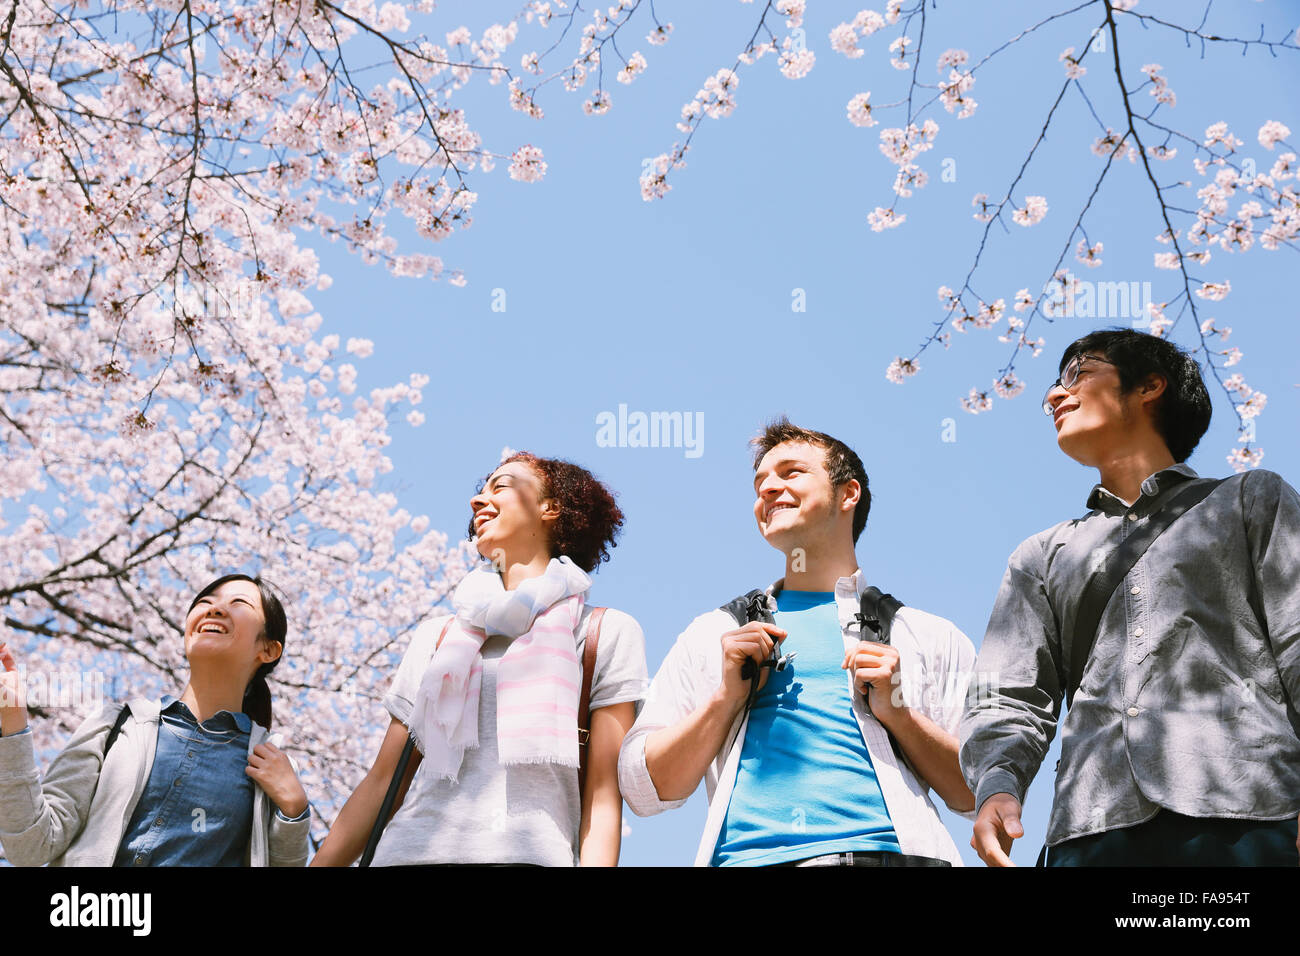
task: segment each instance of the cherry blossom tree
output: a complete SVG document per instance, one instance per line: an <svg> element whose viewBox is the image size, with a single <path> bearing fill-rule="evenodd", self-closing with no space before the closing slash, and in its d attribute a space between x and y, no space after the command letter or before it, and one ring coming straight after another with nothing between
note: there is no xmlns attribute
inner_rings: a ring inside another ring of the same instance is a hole
<svg viewBox="0 0 1300 956"><path fill-rule="evenodd" d="M500 78L498 58L517 27L493 27L477 42L460 30L445 46L395 39L409 26L407 6L294 2L11 2L0 15L0 218L5 249L0 305L0 564L0 631L27 668L31 709L66 729L85 712L85 700L61 701L48 691L55 676L109 674L114 697L180 687L185 676L180 624L195 589L228 570L262 571L285 592L292 622L286 660L271 677L280 719L304 764L320 820L328 821L373 753L377 697L406 636L463 572L466 554L384 490L390 420L399 414L418 426L424 376L357 395L357 361L371 354L370 341L322 334L308 294L330 284L298 234L312 230L401 275L463 281L427 251L400 252L384 228L392 211L412 220L420 236L436 241L467 225L475 197L464 176L495 161L447 97L477 75ZM355 78L349 57L387 56L388 78L364 89ZM539 152L524 148L510 174L535 181L545 169Z"/></svg>
<svg viewBox="0 0 1300 956"><path fill-rule="evenodd" d="M861 59L873 44L906 81L897 98L884 102L871 91L857 91L847 100L847 121L858 127L885 125L879 132L879 150L895 168L891 201L866 213L868 228L879 232L904 226L904 201L929 181L922 156L935 145L945 113L961 121L977 114L972 91L981 70L1026 48L1047 25L1066 20L1079 31L1079 43L1060 52L1059 90L1039 121L1037 137L1019 162L1010 164L1002 195L975 194L972 215L985 226L964 278L938 289L940 312L914 352L891 361L885 375L900 384L920 370L920 356L936 344L951 346L952 331L1000 329L999 340L1009 346L1006 362L993 376L993 387L973 387L960 404L972 414L992 409L994 395L1012 399L1025 388L1015 369L1026 352L1038 356L1045 344L1041 328L1072 312L1081 285L1067 256L1087 269L1101 266L1104 243L1088 236L1089 212L1116 164L1126 161L1139 169L1163 228L1153 238L1153 265L1176 275L1135 324L1161 337L1190 326L1183 340L1228 398L1241 426L1240 440L1227 460L1238 470L1258 465L1263 453L1254 443L1253 423L1268 399L1228 369L1243 359L1239 348L1223 345L1232 330L1205 311L1228 295L1232 286L1208 268L1212 255L1296 247L1300 209L1292 131L1279 120L1268 120L1253 134L1261 146L1277 155L1270 169L1256 169L1236 152L1244 143L1222 120L1201 131L1180 130L1168 119L1178 100L1160 63L1132 63L1125 55L1134 34L1156 31L1183 47L1236 51L1282 83L1278 63L1294 65L1300 49L1300 30L1273 37L1220 35L1207 26L1215 3L1187 10L1187 22L1177 22L1138 10L1138 0L1084 0L1040 16L1005 43L979 53L950 47L934 58L926 38L943 12L932 0L887 0L882 11L863 9L828 32L831 50L851 60ZM1066 97L1080 97L1096 122L1096 132L1078 143L1097 157L1095 180L1087 198L1050 240L1061 247L1054 268L1044 275L1025 275L1026 286L1007 296L982 292L981 266L1002 231L1039 226L1049 213L1048 197L1024 192L1023 184L1047 138L1062 125L1057 114ZM806 43L805 0L740 1L757 8L757 21L734 60L707 78L693 99L683 106L677 126L685 137L643 165L640 188L646 201L664 198L705 120L723 118L735 111L741 70L772 54L782 75L795 80L808 74L817 59ZM641 52L625 56L617 42L645 30L644 43L662 46L672 33L672 24L658 20L652 4L625 1L593 12L581 28L577 57L561 56L548 74L547 66L557 47L524 56L523 67L541 77L530 86L511 80L516 104L541 114L536 100L544 86L559 78L567 89L577 89L596 77L584 110L601 114L612 107L604 71L612 53L622 65L614 77L625 84L647 68ZM569 29L578 23L579 5L534 4ZM1179 173L1166 172L1177 162L1187 164ZM938 73L928 74L932 56Z"/></svg>
<svg viewBox="0 0 1300 956"><path fill-rule="evenodd" d="M598 5L536 0L477 36L458 25L432 39L433 4L363 0L9 0L0 11L0 447L0 633L32 673L112 673L115 697L177 688L184 678L180 623L194 590L226 570L264 571L287 594L292 639L271 686L320 820L327 823L368 764L382 728L376 701L411 628L449 593L471 555L402 507L386 481L391 423L421 424L422 375L359 395L357 365L374 351L370 341L327 333L309 295L330 285L307 239L335 242L397 277L462 284L466 277L428 250L470 225L477 192L502 161L510 179L536 184L548 170L542 151L528 142L486 146L463 108L466 88L485 89L498 104L537 119L567 92L594 118L614 108L617 86L641 81L674 32L648 0ZM932 3L889 0L880 12L864 9L829 30L830 49L854 61L875 50L902 84L899 94L846 90L846 122L878 131L880 150L893 166L890 204L862 210L864 230L906 227L906 200L929 181L924 159L947 122L980 115L973 93L981 69L1031 42L1046 23L1078 21L1079 43L1059 54L1060 92L1001 195L976 194L972 209L985 228L966 275L939 290L939 315L913 354L896 358L886 373L898 382L918 372L924 351L968 329L999 330L1009 355L992 388L974 388L963 404L973 413L1022 391L1016 361L1043 348L1041 334L1075 292L1067 255L1086 268L1101 263L1104 239L1087 233L1092 199L1059 223L1051 196L1025 194L1021 184L1065 96L1084 97L1098 122L1084 144L1098 159L1094 196L1121 162L1142 171L1165 226L1153 261L1175 279L1145 324L1166 335L1187 319L1188 337L1246 424L1267 400L1227 369L1242 358L1205 306L1228 295L1231 285L1207 270L1210 254L1294 248L1299 222L1291 130L1274 119L1254 134L1278 158L1270 170L1249 171L1234 155L1242 142L1226 122L1189 134L1165 122L1177 96L1159 64L1136 66L1123 55L1134 30L1162 30L1179 43L1229 47L1268 62L1300 51L1295 36L1217 37L1201 22L1175 23L1144 13L1134 0L1088 0L1042 17L993 51L931 50L925 33L943 13ZM804 39L805 0L742 1L739 49L722 59L676 118L679 140L643 165L639 184L645 200L666 198L698 133L735 111L742 75L770 54L783 76L798 81L817 61ZM1002 295L982 292L981 268L996 244L997 230L1057 228L1057 267ZM80 713L31 695L38 728L68 729ZM1244 441L1231 458L1237 466L1257 465L1260 451ZM1100 85L1120 94L1113 114L1095 105ZM1189 162L1193 187L1160 170ZM416 236L399 249L393 214Z"/></svg>

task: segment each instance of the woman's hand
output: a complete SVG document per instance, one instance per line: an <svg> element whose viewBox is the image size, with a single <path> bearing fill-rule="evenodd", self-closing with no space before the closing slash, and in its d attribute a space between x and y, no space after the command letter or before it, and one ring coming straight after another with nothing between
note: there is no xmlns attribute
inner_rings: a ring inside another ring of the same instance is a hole
<svg viewBox="0 0 1300 956"><path fill-rule="evenodd" d="M312 859L310 866L348 866L362 855L377 818L388 787L393 778L408 735L407 727L396 718L392 718L385 738L370 770L346 802L331 826L328 834ZM400 806L407 790L403 787L398 792L396 806ZM420 758L419 750L415 750L411 759ZM408 765L408 773L414 772Z"/></svg>
<svg viewBox="0 0 1300 956"><path fill-rule="evenodd" d="M0 662L3 666L3 670L0 674L0 735L9 736L19 733L27 727L27 712L24 688L22 682L22 675L18 672L15 658L9 646L0 642Z"/></svg>
<svg viewBox="0 0 1300 956"><path fill-rule="evenodd" d="M287 754L270 743L261 743L256 746L250 756L246 774L254 780L275 804L283 815L291 819L298 817L308 807L307 797Z"/></svg>

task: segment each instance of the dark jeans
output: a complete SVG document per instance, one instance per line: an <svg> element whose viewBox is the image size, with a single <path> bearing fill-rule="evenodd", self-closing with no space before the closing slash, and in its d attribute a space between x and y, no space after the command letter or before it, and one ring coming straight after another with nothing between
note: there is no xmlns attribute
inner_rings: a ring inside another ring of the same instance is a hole
<svg viewBox="0 0 1300 956"><path fill-rule="evenodd" d="M1069 840L1047 850L1046 867L1083 866L1300 866L1300 853L1297 849L1297 820L1262 821L1188 817L1162 809L1150 820L1135 826L1107 831Z"/></svg>

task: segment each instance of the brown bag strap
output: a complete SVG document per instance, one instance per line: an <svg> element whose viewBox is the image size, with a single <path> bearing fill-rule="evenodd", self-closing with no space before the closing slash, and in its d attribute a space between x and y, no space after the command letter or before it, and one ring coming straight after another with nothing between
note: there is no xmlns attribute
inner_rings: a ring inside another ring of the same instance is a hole
<svg viewBox="0 0 1300 956"><path fill-rule="evenodd" d="M579 791L580 799L585 787L586 773L588 761L590 730L590 699L601 625L606 607L592 607L588 622L587 634L584 646L582 666L583 673L578 713L579 755Z"/></svg>

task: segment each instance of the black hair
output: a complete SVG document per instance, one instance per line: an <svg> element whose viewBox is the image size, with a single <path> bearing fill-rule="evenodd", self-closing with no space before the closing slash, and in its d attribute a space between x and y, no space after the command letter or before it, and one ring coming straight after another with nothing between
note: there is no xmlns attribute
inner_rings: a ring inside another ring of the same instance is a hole
<svg viewBox="0 0 1300 956"><path fill-rule="evenodd" d="M261 578L238 573L221 576L204 587L193 599L187 612L192 611L201 599L212 594L223 585L232 581L246 581L254 584L258 589L261 600L264 620L264 627L260 638L281 644L281 654L274 660L261 664L245 690L242 712L269 730L272 724L271 696L266 678L283 657L287 633L287 618L282 604L272 585Z"/></svg>
<svg viewBox="0 0 1300 956"><path fill-rule="evenodd" d="M843 442L827 434L795 426L784 415L767 424L762 432L750 442L754 452L753 466L756 470L763 457L777 445L788 442L801 442L824 448L824 463L833 487L838 488L850 480L857 480L861 488L861 495L854 512L852 526L853 541L855 545L867 522L871 501L867 475L860 457Z"/></svg>
<svg viewBox="0 0 1300 956"><path fill-rule="evenodd" d="M1092 332L1071 344L1061 358L1059 372L1075 357L1088 353L1101 354L1118 369L1121 394L1127 394L1154 373L1166 379L1166 390L1157 401L1154 410L1154 424L1176 462L1185 462L1209 427L1211 416L1211 402L1198 365L1191 356L1164 338L1126 328L1115 328Z"/></svg>

